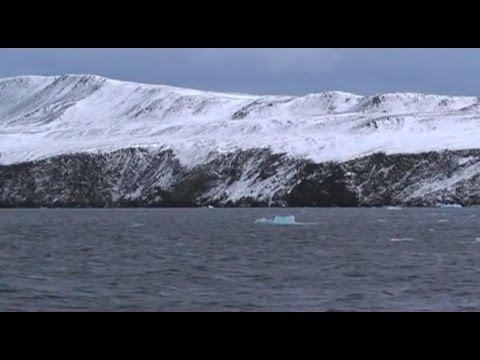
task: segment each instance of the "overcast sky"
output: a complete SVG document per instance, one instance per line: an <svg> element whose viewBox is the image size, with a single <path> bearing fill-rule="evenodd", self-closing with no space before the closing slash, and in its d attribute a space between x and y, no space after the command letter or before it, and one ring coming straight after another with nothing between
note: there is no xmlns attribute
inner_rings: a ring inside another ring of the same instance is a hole
<svg viewBox="0 0 480 360"><path fill-rule="evenodd" d="M270 94L298 95L331 90L339 90L363 94L383 92L406 91L459 95L480 95L480 49L298 49L267 49L0 49L0 77L29 74L42 75L57 75L67 73L90 73L117 79L171 85L209 90Z"/></svg>

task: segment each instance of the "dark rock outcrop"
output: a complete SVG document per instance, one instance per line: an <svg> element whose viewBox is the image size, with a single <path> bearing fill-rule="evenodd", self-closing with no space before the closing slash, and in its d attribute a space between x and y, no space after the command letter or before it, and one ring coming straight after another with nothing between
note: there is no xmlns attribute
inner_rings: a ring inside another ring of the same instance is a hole
<svg viewBox="0 0 480 360"><path fill-rule="evenodd" d="M5 166L0 166L0 207L166 207L215 205L220 206L297 206L346 207L400 205L409 206L434 206L445 202L466 205L480 205L480 150L447 151L416 154L387 155L379 153L342 163L316 163L306 160L295 159L282 154L273 154L267 149L240 151L214 157L206 163L190 168L183 167L172 151L157 152L138 148L99 154L88 153L59 156L48 159Z"/></svg>

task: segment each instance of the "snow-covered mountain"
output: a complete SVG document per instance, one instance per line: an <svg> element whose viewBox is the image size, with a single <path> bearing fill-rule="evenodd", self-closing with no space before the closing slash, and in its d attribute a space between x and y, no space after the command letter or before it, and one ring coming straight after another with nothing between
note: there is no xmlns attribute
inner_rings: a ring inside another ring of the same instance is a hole
<svg viewBox="0 0 480 360"><path fill-rule="evenodd" d="M27 76L0 80L0 201L5 206L26 205L165 205L188 204L333 205L432 204L439 202L477 203L480 172L480 98L398 93L362 96L341 92L329 92L298 97L286 96L262 96L216 93L164 86L122 82L91 75L65 75L53 77Z"/></svg>

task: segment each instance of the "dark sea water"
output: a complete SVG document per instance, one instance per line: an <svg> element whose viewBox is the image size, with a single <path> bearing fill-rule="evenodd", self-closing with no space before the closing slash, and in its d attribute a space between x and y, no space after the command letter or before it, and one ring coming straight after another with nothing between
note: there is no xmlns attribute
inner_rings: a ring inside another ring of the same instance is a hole
<svg viewBox="0 0 480 360"><path fill-rule="evenodd" d="M382 209L147 209L49 210L0 210L0 311L476 311L480 309L480 208L457 209L404 209L399 211ZM257 218L293 214L301 225L254 224Z"/></svg>

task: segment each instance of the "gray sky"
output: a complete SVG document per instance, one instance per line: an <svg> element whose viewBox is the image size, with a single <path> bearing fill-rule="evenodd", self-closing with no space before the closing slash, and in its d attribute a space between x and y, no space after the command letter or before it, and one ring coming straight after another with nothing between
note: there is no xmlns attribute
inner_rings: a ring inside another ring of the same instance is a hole
<svg viewBox="0 0 480 360"><path fill-rule="evenodd" d="M332 90L339 90L363 94L383 92L408 91L456 95L480 95L480 49L203 49L0 49L0 77L29 74L42 75L55 75L67 73L91 73L117 79L171 85L209 90L270 94L304 94Z"/></svg>

